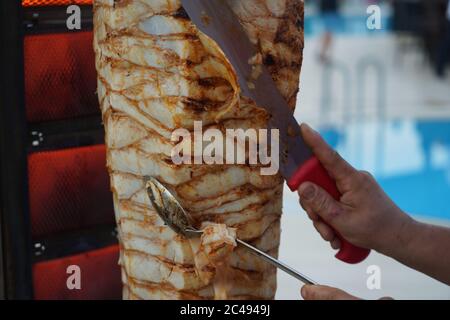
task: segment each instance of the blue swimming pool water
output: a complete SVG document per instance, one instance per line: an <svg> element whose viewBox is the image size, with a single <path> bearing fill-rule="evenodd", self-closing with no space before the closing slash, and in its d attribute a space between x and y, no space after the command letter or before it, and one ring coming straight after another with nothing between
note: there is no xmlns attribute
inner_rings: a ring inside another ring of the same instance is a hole
<svg viewBox="0 0 450 320"><path fill-rule="evenodd" d="M382 16L382 30L369 30L366 25L367 16L363 15L342 15L339 20L339 23L337 27L334 31L337 34L354 35L369 34L378 35L391 31L392 19L389 15ZM323 18L319 15L307 15L305 18L304 30L307 37L314 36L321 34L324 30L325 26Z"/></svg>
<svg viewBox="0 0 450 320"><path fill-rule="evenodd" d="M321 128L320 132L330 144L334 147L353 165L359 169L370 171L376 178L388 195L404 210L414 215L446 219L450 219L450 119L433 121L429 120L407 120L384 122L368 122L357 124L349 124L344 129L328 128Z"/></svg>

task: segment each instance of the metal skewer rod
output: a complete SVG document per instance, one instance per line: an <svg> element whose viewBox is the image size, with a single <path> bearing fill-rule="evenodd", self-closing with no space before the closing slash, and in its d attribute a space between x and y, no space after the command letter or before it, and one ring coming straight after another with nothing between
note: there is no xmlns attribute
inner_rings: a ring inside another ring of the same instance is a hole
<svg viewBox="0 0 450 320"><path fill-rule="evenodd" d="M276 259L255 247L239 239L236 239L236 242L252 251L252 253L264 259L268 262L292 276L306 284L310 284L315 285L316 283L312 280L311 279L292 268L280 261Z"/></svg>
<svg viewBox="0 0 450 320"><path fill-rule="evenodd" d="M266 253L251 245L246 242L236 238L236 242L242 246L246 247L249 250L254 254L262 258L267 262L282 270L292 276L306 284L316 285L317 283L299 272L280 261L274 258ZM203 231L195 229L191 227L185 230L186 231L199 234L203 233Z"/></svg>

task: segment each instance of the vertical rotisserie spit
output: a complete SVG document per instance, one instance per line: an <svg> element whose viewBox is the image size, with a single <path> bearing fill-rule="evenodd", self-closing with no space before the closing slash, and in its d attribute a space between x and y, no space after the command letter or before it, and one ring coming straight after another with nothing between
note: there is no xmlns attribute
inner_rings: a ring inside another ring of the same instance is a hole
<svg viewBox="0 0 450 320"><path fill-rule="evenodd" d="M204 128L216 128L224 132L228 128L264 128L268 115L245 97L239 97L239 89L233 69L213 40L203 36L191 22L177 0L94 0L94 43L98 76L98 93L106 132L107 164L110 175L121 246L121 263L125 299L273 299L276 291L276 269L241 248L234 247L232 239L234 235L277 257L280 234L280 220L282 204L282 179L278 176L262 176L258 166L246 164L236 165L172 164L171 153L176 142L171 141L172 132L179 127L193 131L195 121L201 121ZM303 47L303 0L231 0L231 5L251 39L260 50L261 55L255 59L267 66L280 91L294 109L298 89ZM155 176L173 191L199 227L205 227L205 237L198 241L188 240L177 234L164 224L152 208L145 189L144 176ZM217 258L221 253L224 263L218 263Z"/></svg>

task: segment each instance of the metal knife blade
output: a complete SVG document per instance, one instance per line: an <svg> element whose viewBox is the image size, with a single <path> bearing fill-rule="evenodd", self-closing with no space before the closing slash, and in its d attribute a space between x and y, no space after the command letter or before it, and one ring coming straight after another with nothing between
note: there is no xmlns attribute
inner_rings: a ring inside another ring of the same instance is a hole
<svg viewBox="0 0 450 320"><path fill-rule="evenodd" d="M237 73L242 94L251 99L259 106L265 108L271 117L268 129L279 129L280 141L279 140L280 152L279 162L281 175L288 181L301 164L312 157L312 152L302 139L300 127L287 103L277 88L268 70L262 65L262 72L256 79L252 78L253 67L249 62L258 52L250 40L235 14L225 0L181 0L183 7L191 19L201 31L214 40L221 48Z"/></svg>

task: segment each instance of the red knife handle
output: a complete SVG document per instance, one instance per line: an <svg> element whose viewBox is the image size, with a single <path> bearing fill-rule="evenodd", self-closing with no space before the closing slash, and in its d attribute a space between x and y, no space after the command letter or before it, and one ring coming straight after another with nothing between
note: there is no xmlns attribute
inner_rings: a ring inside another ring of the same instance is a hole
<svg viewBox="0 0 450 320"><path fill-rule="evenodd" d="M288 182L289 188L293 191L297 190L302 183L307 182L311 182L321 187L329 193L332 197L338 201L340 200L341 195L337 188L335 181L330 177L326 170L315 156L313 157L302 164ZM355 264L361 262L369 255L370 251L369 249L361 248L353 245L343 238L336 230L335 232L341 243L340 251L334 256L338 259L349 264Z"/></svg>

